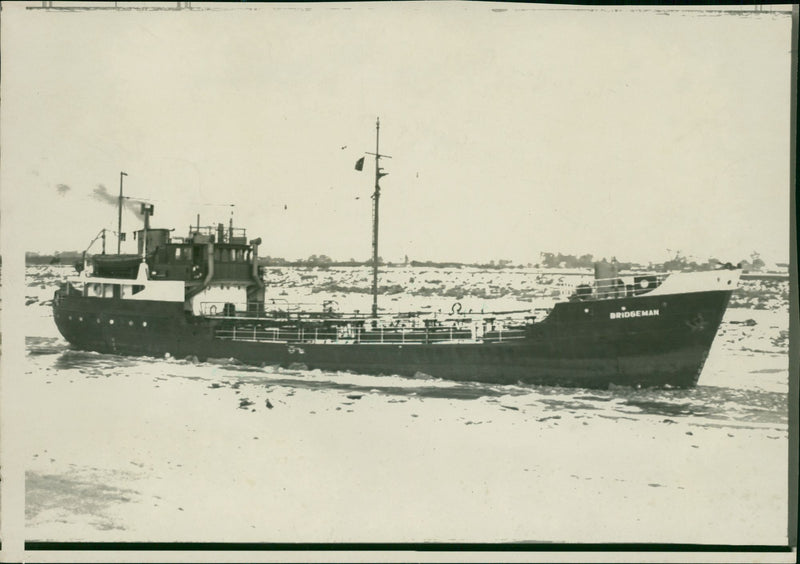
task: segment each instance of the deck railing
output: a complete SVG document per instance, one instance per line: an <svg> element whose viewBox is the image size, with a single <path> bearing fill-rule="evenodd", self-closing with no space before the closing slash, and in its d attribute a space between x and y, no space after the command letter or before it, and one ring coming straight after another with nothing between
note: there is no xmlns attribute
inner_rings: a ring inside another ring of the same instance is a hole
<svg viewBox="0 0 800 564"><path fill-rule="evenodd" d="M257 320L313 321L324 322L357 321L365 323L375 321L380 325L391 323L396 326L427 322L446 322L461 323L483 318L508 319L533 317L534 309L468 312L454 309L450 312L415 311L393 312L380 312L376 318L370 312L341 312L330 309L314 309L320 304L291 303L280 299L280 307L274 307L279 304L255 302L201 302L200 307L200 315L220 319Z"/></svg>
<svg viewBox="0 0 800 564"><path fill-rule="evenodd" d="M454 327L416 330L401 330L382 327L378 328L345 326L320 328L292 327L267 327L255 325L232 324L228 326L220 326L215 331L216 338L239 341L289 343L398 345L411 344L493 343L525 339L526 329L517 327L506 329L500 326L494 330L479 331L477 325L467 329Z"/></svg>
<svg viewBox="0 0 800 564"><path fill-rule="evenodd" d="M579 282L559 283L556 287L561 300L577 299L588 301L611 299L636 296L645 294L658 287L671 273L632 273L609 278L598 279L587 276Z"/></svg>

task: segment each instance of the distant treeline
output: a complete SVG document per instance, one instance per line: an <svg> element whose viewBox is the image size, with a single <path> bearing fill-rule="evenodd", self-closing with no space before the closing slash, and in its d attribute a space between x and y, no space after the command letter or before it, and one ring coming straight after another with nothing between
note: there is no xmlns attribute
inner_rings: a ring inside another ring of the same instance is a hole
<svg viewBox="0 0 800 564"><path fill-rule="evenodd" d="M66 252L51 254L41 254L34 252L26 252L26 265L35 265L64 264L71 265L78 261L82 260L83 253L79 251L68 251Z"/></svg>
<svg viewBox="0 0 800 564"><path fill-rule="evenodd" d="M493 260L486 263L467 263L448 261L424 261L410 260L406 256L404 261L388 262L379 257L379 265L392 267L397 266L407 266L423 268L470 268L493 269L546 268L592 269L595 263L608 259L608 257L597 258L590 254L577 255L558 253L542 252L539 262L523 264L504 259ZM760 271L765 265L758 252L754 252L746 259L733 263L711 258L704 262L698 262L685 257L678 251L673 258L662 263L650 263L646 265L627 261L620 261L613 257L609 259L616 264L619 271L647 269L657 271L682 271L713 270L727 265L740 266L747 271ZM358 261L352 258L346 261L336 261L325 255L314 254L305 259L289 259L267 256L258 258L259 266L304 267L329 268L334 267L372 267L372 260ZM26 253L26 265L74 264L82 259L82 251L68 251L52 254Z"/></svg>
<svg viewBox="0 0 800 564"><path fill-rule="evenodd" d="M579 256L558 253L542 252L540 264L534 265L549 268L592 268L596 262L598 262L602 259L596 258L590 254L586 254ZM615 261L619 270L624 270L629 269L633 266L640 266L630 262L618 261L613 256L610 260ZM602 260L606 260L605 256Z"/></svg>
<svg viewBox="0 0 800 564"><path fill-rule="evenodd" d="M370 267L374 264L372 260L358 261L352 258L347 261L335 261L324 255L313 255L306 259L289 260L281 257L260 257L258 261L261 266L315 267ZM489 263L467 263L448 261L424 261L408 260L393 262L388 262L379 257L378 265L391 267L402 266L433 268L454 268L471 267L488 269L521 268L535 266L532 264L514 264L509 260L490 261Z"/></svg>
<svg viewBox="0 0 800 564"><path fill-rule="evenodd" d="M682 255L678 250L672 259L659 263L650 262L646 265L631 262L619 261L613 256L610 261L615 263L619 271L644 268L653 271L696 271L713 270L725 267L739 266L746 271L759 271L766 266L759 253L755 251L746 259L741 259L736 262L720 260L716 258L710 258L702 263ZM535 267L558 268L592 268L596 262L607 261L606 257L599 259L590 254L586 254L579 256L545 252L541 254L541 262ZM783 267L788 265L777 264L778 267Z"/></svg>
<svg viewBox="0 0 800 564"><path fill-rule="evenodd" d="M673 258L659 265L653 265L657 270L672 271L691 271L714 270L726 266L737 266L746 271L759 271L767 265L761 258L759 253L755 251L750 255L749 259L742 259L734 263L730 261L726 262L715 258L711 258L701 264L682 255L678 250Z"/></svg>

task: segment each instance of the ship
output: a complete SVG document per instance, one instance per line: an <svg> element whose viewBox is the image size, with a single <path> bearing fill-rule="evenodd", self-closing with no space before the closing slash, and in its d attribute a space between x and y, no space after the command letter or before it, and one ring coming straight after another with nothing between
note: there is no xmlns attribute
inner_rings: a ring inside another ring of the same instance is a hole
<svg viewBox="0 0 800 564"><path fill-rule="evenodd" d="M373 202L372 312L342 312L327 302L316 308L300 307L266 295L264 278L270 274L259 266L260 238L248 239L246 230L222 223L201 227L199 217L183 236L173 236L171 229L149 227L153 206L142 203L143 227L134 234L138 241L138 253L120 254L122 194L122 172L120 178L120 224L116 254L105 254L105 231L103 253L83 257L77 274L64 281L53 295L53 317L59 331L73 348L107 354L200 360L226 358L253 365L378 375L426 376L451 380L500 384L540 385L605 389L615 386L633 387L688 388L696 386L733 291L737 286L741 270L730 265L712 271L621 274L615 263L598 262L592 279L567 290L550 308L486 312L465 311L457 301L448 312L413 311L387 312L378 309L378 207L381 177L385 176L378 144L380 121L376 126L375 179ZM363 158L356 163L356 170L363 170Z"/></svg>

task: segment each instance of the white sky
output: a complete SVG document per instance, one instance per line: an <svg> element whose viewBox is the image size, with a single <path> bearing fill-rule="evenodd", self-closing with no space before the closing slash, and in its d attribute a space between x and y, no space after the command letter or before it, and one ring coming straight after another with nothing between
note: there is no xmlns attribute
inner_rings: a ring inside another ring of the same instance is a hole
<svg viewBox="0 0 800 564"><path fill-rule="evenodd" d="M381 149L394 158L383 162L389 175L382 180L380 255L387 259L538 262L539 251L583 253L647 262L666 260L668 249L735 262L758 250L767 261L789 261L790 13L732 14L702 10L548 9L524 4L443 3L216 6L214 10L57 12L25 9L20 3L2 5L2 185L3 239L40 252L83 249L102 227L116 228L116 209L90 197L100 183L116 195L120 170L126 170L125 193L155 200L154 226L176 227L181 236L199 211L203 224L227 220L231 209L200 204L236 204L236 224L263 238L262 254L295 258L324 253L336 259L366 259L371 253L372 162L360 174L352 168L358 156L375 148L375 117L381 117ZM134 215L125 213L123 231L140 227Z"/></svg>

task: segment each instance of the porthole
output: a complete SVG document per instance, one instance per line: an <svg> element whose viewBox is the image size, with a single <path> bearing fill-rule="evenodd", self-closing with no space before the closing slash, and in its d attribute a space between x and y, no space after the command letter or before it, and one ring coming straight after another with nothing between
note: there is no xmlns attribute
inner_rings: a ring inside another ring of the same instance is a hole
<svg viewBox="0 0 800 564"><path fill-rule="evenodd" d="M584 311L584 313L589 313L589 309L587 308L585 308Z"/></svg>
<svg viewBox="0 0 800 564"><path fill-rule="evenodd" d="M70 314L68 317L69 320L72 320L72 316Z"/></svg>
<svg viewBox="0 0 800 564"><path fill-rule="evenodd" d="M131 320L129 320L129 326L132 326L133 325L133 321Z"/></svg>
<svg viewBox="0 0 800 564"><path fill-rule="evenodd" d="M730 281L729 279L727 282L727 285L731 285L732 283L731 279Z"/></svg>
<svg viewBox="0 0 800 564"><path fill-rule="evenodd" d="M84 320L82 316L80 316L79 319L79 321L83 322L83 320Z"/></svg>
<svg viewBox="0 0 800 564"><path fill-rule="evenodd" d="M99 317L98 319L97 317L96 322L99 324L101 322Z"/></svg>
<svg viewBox="0 0 800 564"><path fill-rule="evenodd" d="M147 322L145 321L143 321L142 324L143 327L147 327Z"/></svg>
<svg viewBox="0 0 800 564"><path fill-rule="evenodd" d="M621 309L622 311L626 311L626 306L622 306Z"/></svg>
<svg viewBox="0 0 800 564"><path fill-rule="evenodd" d="M112 319L110 319L109 322L110 325L113 325L114 324L114 320Z"/></svg>

